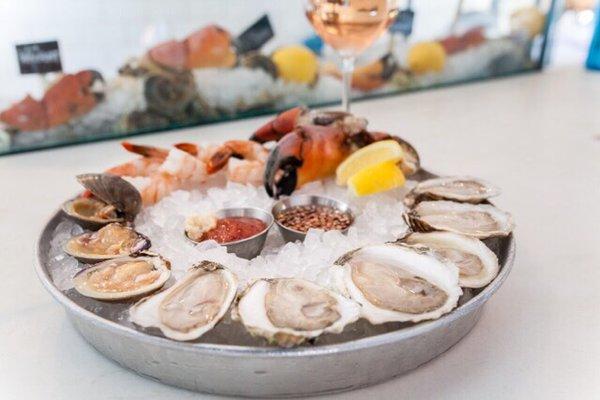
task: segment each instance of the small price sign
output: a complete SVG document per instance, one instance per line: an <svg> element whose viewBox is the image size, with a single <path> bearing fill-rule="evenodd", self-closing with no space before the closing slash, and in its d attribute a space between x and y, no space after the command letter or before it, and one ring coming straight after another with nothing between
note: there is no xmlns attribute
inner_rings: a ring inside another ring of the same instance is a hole
<svg viewBox="0 0 600 400"><path fill-rule="evenodd" d="M16 49L20 72L22 74L41 74L51 72L62 72L62 66L58 41L48 41L46 42L42 42L22 44L16 45Z"/></svg>
<svg viewBox="0 0 600 400"><path fill-rule="evenodd" d="M265 14L237 37L235 43L239 53L245 53L250 51L257 50L261 47L274 36L274 32L268 16Z"/></svg>

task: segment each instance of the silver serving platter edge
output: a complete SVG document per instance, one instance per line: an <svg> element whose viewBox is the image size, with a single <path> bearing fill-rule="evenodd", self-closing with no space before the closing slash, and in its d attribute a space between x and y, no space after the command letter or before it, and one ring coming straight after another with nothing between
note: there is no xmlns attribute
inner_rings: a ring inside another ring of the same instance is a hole
<svg viewBox="0 0 600 400"><path fill-rule="evenodd" d="M145 333L97 314L83 307L77 299L62 292L53 284L48 268L48 252L53 230L64 217L59 210L47 223L38 241L36 271L43 285L64 308L73 325L90 344L107 357L143 376L171 385L205 393L251 397L291 397L307 395L317 395L350 390L375 384L397 376L411 370L443 353L463 338L475 325L482 314L485 304L504 282L511 269L515 253L515 241L513 236L493 239L491 246L498 256L501 266L498 276L488 285L468 298L453 311L437 320L415 324L387 332L341 342L287 349L268 346L178 342L152 334Z"/></svg>

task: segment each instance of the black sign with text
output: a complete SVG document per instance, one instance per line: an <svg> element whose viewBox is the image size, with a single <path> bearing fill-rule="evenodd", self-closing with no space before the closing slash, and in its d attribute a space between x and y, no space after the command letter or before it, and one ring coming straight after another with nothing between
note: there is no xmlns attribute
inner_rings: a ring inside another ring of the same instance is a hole
<svg viewBox="0 0 600 400"><path fill-rule="evenodd" d="M42 42L16 45L17 56L18 58L20 73L25 74L56 72L62 72L62 67L59 47L57 41L50 41L46 42Z"/></svg>
<svg viewBox="0 0 600 400"><path fill-rule="evenodd" d="M235 44L238 52L242 54L251 51L257 50L261 47L274 36L274 32L268 16L266 14L239 35L235 41Z"/></svg>

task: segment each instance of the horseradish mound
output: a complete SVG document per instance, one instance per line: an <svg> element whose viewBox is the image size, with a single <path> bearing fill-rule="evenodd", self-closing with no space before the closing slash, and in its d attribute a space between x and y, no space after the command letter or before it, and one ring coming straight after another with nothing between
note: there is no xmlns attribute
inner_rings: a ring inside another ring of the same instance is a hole
<svg viewBox="0 0 600 400"><path fill-rule="evenodd" d="M329 270L334 261L347 251L369 244L380 244L403 236L408 228L402 218L404 208L402 201L407 189L399 189L372 196L356 198L330 180L309 183L293 194L317 194L332 197L349 203L356 219L345 235L338 231L309 230L304 242L285 243L275 223L271 228L261 255L251 260L245 260L227 252L225 247L211 241L194 244L184 236L184 226L186 217L193 214L206 213L229 207L258 207L270 212L274 200L269 197L263 187L257 187L228 182L225 187L212 187L204 190L186 191L177 191L153 206L144 208L135 221L135 229L150 238L152 244L151 251L159 254L171 262L173 275L179 279L189 267L202 260L208 260L218 262L226 266L237 275L241 286L257 278L274 277L300 277L327 286L330 282ZM51 245L51 263L60 264L61 268L50 268L58 272L52 278L59 289L66 290L72 287L70 279L81 267L76 260L64 254L63 246L74 231L81 232L80 228L72 222L63 222L56 227Z"/></svg>

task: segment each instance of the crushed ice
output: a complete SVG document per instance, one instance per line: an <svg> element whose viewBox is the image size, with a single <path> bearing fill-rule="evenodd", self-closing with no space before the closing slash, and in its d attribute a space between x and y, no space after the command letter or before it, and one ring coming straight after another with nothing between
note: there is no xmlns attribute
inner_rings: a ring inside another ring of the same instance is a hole
<svg viewBox="0 0 600 400"><path fill-rule="evenodd" d="M135 220L136 229L151 239L153 252L160 254L171 262L174 275L178 278L192 265L202 260L215 261L227 266L237 275L242 286L255 278L272 277L300 277L325 285L330 283L329 268L338 257L355 248L369 244L380 243L397 239L405 234L407 227L402 218L404 207L401 200L407 190L399 189L368 197L356 198L349 194L346 189L338 186L331 180L309 183L299 190L297 194L318 194L336 198L350 204L356 218L346 235L336 231L309 230L304 242L285 243L275 225L271 228L262 254L252 260L245 260L227 252L225 247L211 241L195 244L186 239L183 233L185 218L192 214L212 212L222 208L250 206L270 210L274 202L263 188L229 182L224 187L214 187L201 191L176 191L155 205L142 210ZM67 239L75 234L81 232L81 228L71 222L62 222L55 230L51 245L51 263L57 263L53 267L63 264L61 268L51 268L55 284L63 291L71 287L70 279L80 268L75 260L65 255L63 249Z"/></svg>
<svg viewBox="0 0 600 400"><path fill-rule="evenodd" d="M54 283L59 290L67 290L73 287L72 278L82 267L75 258L69 256L64 252L64 248L68 240L73 236L83 233L83 229L78 225L71 221L66 220L59 223L54 230L52 239L50 244L49 261L48 270L50 271L51 277Z"/></svg>

